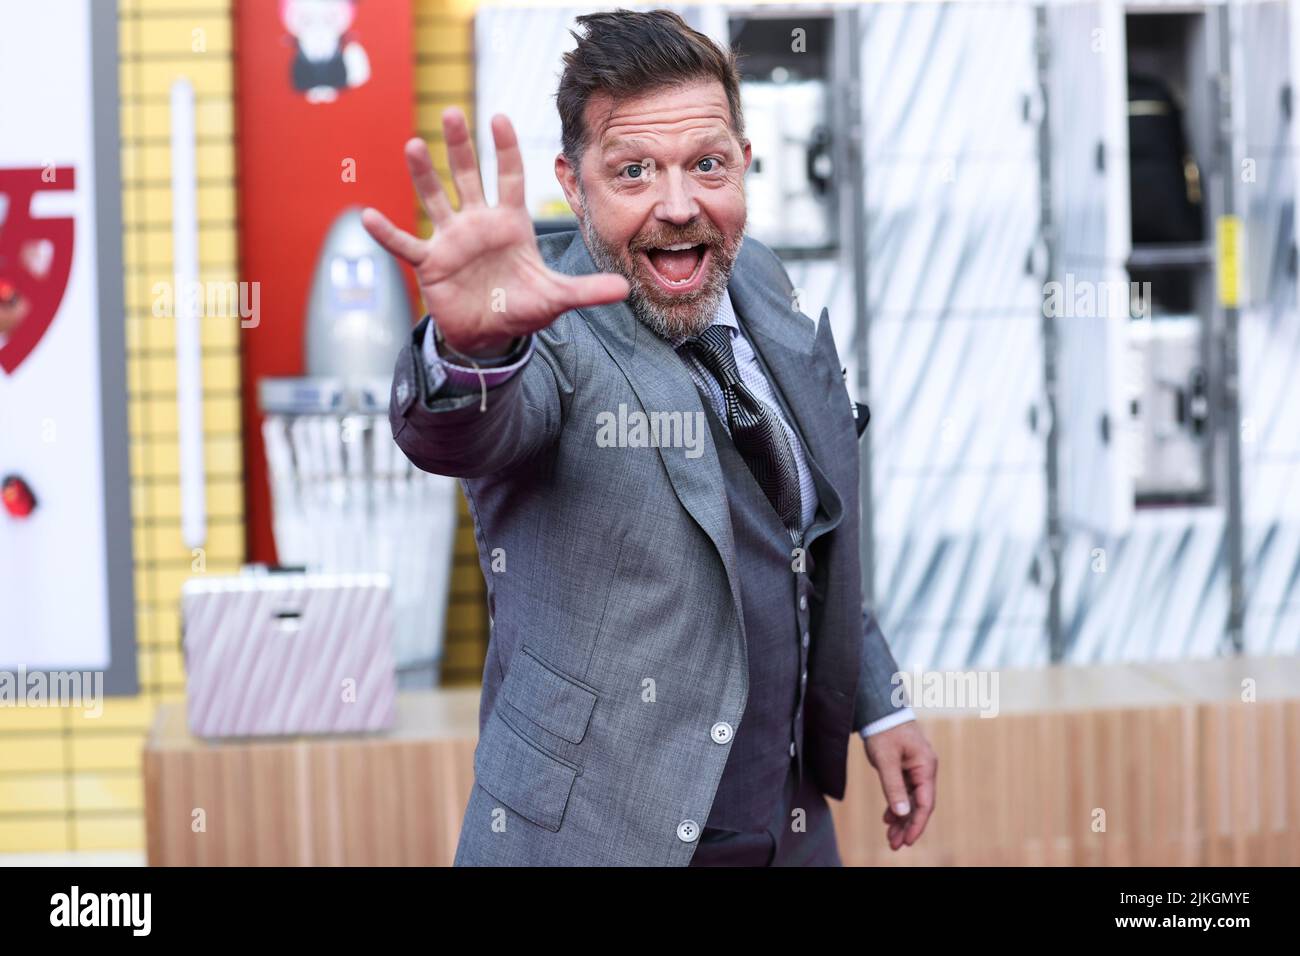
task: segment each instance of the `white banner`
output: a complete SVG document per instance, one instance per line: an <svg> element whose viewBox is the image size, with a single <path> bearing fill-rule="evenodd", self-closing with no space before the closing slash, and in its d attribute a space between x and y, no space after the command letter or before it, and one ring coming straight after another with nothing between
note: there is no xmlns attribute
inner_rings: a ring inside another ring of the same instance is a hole
<svg viewBox="0 0 1300 956"><path fill-rule="evenodd" d="M91 14L88 0L43 0L39 3L6 4L0 14L0 112L5 128L0 140L0 479L8 478L0 518L0 670L31 669L108 668L111 646L108 575L100 321L123 323L122 301L99 303L99 276ZM129 507L129 489L113 488L113 508ZM129 539L122 554L131 555Z"/></svg>

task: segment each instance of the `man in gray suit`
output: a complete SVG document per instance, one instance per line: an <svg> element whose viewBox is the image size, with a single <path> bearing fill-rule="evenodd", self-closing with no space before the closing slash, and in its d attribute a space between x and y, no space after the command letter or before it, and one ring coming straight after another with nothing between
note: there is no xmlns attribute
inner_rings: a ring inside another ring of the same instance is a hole
<svg viewBox="0 0 1300 956"><path fill-rule="evenodd" d="M454 212L420 139L405 147L414 186L435 227L432 239L418 240L369 208L362 219L376 240L414 267L428 312L397 359L389 412L395 441L421 470L461 477L474 521L491 622L472 787L456 855L456 865L837 865L841 862L825 796L843 799L849 737L860 732L887 799L886 835L894 850L919 838L934 807L937 760L893 679L898 670L873 615L861 604L858 441L868 413L848 396L825 309L817 323L799 312L787 273L771 251L743 233L750 144L744 135L735 58L668 11L620 11L583 16L556 95L564 141L554 168L581 230L537 238L525 206L522 159L509 119L493 116L500 204L487 207L465 117L452 108L442 118L460 209Z"/></svg>

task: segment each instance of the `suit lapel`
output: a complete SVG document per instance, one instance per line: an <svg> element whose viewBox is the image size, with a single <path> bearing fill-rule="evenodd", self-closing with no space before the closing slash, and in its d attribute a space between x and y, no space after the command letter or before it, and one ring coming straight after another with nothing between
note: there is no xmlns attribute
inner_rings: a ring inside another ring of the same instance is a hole
<svg viewBox="0 0 1300 956"><path fill-rule="evenodd" d="M737 316L795 421L809 454L837 482L846 477L837 458L832 428L832 397L847 394L836 382L835 352L828 313L824 307L814 330L774 284L759 282L760 271L746 263L746 244L742 244L730 288Z"/></svg>
<svg viewBox="0 0 1300 956"><path fill-rule="evenodd" d="M705 414L700 395L684 364L669 343L640 324L624 301L579 309L629 382L647 414L656 411L681 412L686 415ZM681 504L711 539L724 565L743 634L743 618L736 550L718 454L713 442L706 442L699 458L688 459L681 448L656 448ZM597 271L579 231L559 259L557 270L572 275L590 274ZM741 654L745 655L745 643L742 639Z"/></svg>

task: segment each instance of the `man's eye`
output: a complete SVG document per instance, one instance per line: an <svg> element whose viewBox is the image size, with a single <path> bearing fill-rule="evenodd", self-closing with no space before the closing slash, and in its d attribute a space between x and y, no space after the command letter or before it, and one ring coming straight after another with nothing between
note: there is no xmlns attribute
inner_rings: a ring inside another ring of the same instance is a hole
<svg viewBox="0 0 1300 956"><path fill-rule="evenodd" d="M719 162L716 158L708 157L700 160L697 166L703 172L711 172L716 170ZM706 169L705 164L709 164Z"/></svg>
<svg viewBox="0 0 1300 956"><path fill-rule="evenodd" d="M628 175L629 178L641 178L641 174L644 168L644 166L640 164L629 164L623 168L623 172Z"/></svg>

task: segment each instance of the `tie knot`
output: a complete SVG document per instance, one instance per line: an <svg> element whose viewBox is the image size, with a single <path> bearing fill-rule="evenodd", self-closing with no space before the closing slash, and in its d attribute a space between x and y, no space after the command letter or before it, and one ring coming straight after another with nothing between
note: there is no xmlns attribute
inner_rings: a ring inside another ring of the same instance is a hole
<svg viewBox="0 0 1300 956"><path fill-rule="evenodd" d="M731 344L731 333L729 327L714 323L686 344L700 359L719 381L724 388L740 380L738 369Z"/></svg>

